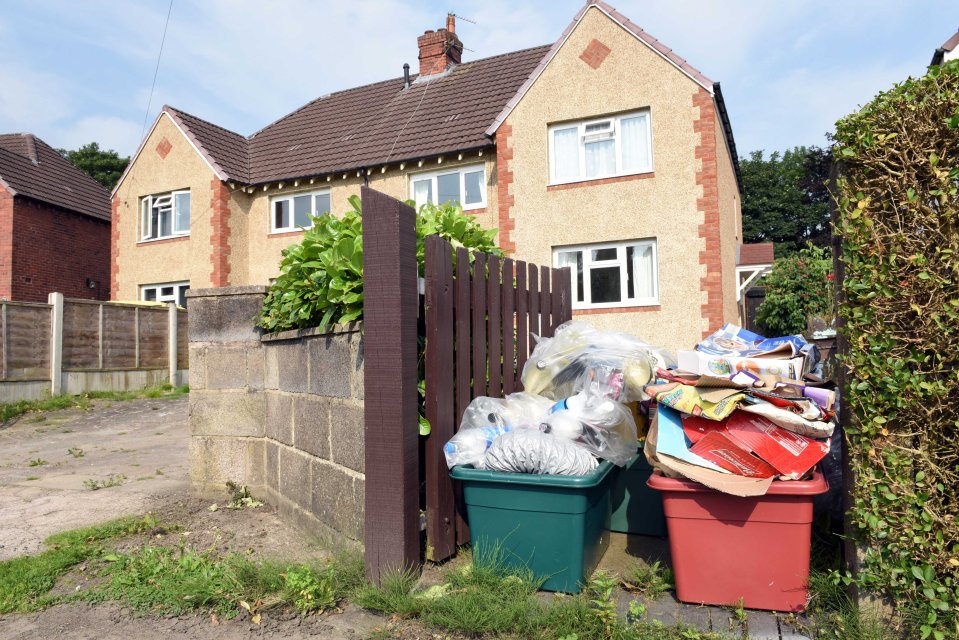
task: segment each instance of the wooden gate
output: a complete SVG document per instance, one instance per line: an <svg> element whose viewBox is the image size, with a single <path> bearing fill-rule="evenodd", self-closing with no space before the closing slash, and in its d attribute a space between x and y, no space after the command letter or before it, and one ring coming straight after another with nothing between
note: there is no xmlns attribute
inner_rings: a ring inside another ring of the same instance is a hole
<svg viewBox="0 0 959 640"><path fill-rule="evenodd" d="M432 427L425 444L425 474L427 539L426 558L438 562L453 555L457 545L470 541L461 492L450 478L442 447L455 434L466 407L473 398L480 396L499 397L522 389L521 372L535 343L534 336L551 337L557 326L571 319L571 285L569 269L554 269L483 253L472 254L465 248L453 249L452 244L437 236L429 236L425 245L426 416Z"/></svg>

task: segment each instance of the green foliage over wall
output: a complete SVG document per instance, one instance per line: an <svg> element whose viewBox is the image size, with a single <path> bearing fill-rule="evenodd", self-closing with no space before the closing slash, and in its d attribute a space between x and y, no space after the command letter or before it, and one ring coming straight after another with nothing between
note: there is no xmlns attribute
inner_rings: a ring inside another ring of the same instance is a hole
<svg viewBox="0 0 959 640"><path fill-rule="evenodd" d="M862 550L859 584L867 590L885 593L903 617L906 637L943 639L959 637L959 407L959 85L958 61L930 69L926 76L908 80L877 96L871 103L837 123L834 156L843 162L837 188L845 270L843 315L850 348L845 363L851 376L846 395L853 419L846 431L855 478L853 520Z"/></svg>
<svg viewBox="0 0 959 640"><path fill-rule="evenodd" d="M757 321L766 335L773 336L791 335L805 332L809 315L831 316L833 308L831 292L832 286L832 264L831 251L826 248L816 247L810 244L798 253L776 260L771 273L763 277L760 284L765 287L765 296L758 309Z"/></svg>
<svg viewBox="0 0 959 640"><path fill-rule="evenodd" d="M325 215L314 218L314 226L306 231L301 242L284 250L280 267L281 273L269 290L257 324L270 332L301 328L324 327L351 322L363 316L363 256L361 203L359 197L353 196L348 200L353 208L340 217ZM497 231L484 229L470 216L463 214L460 206L445 204L440 206L424 205L416 214L417 258L422 276L425 252L425 237L438 234L456 247L466 247L475 251L503 254L494 242Z"/></svg>
<svg viewBox="0 0 959 640"><path fill-rule="evenodd" d="M111 191L119 180L130 161L130 157L121 157L115 150L102 150L96 142L92 142L74 150L58 149L58 152L74 165L92 177L107 189Z"/></svg>

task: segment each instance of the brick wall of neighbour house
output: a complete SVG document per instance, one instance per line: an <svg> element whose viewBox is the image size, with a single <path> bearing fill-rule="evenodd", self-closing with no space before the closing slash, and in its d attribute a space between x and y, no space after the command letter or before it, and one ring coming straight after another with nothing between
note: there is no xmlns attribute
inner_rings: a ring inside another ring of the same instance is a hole
<svg viewBox="0 0 959 640"><path fill-rule="evenodd" d="M278 508L281 514L306 529L362 541L364 520L363 350L360 327L339 328L324 334L312 331L290 332L265 336L254 328L252 320L262 304L266 290L262 285L191 291L189 300L191 377L191 477L198 490L221 490L227 481L249 485L253 492Z"/></svg>
<svg viewBox="0 0 959 640"><path fill-rule="evenodd" d="M702 338L723 326L723 303L724 299L721 244L717 148L718 142L716 135L717 115L712 96L701 87L693 97L693 105L699 112L693 123L693 129L699 136L699 142L696 148L695 156L700 165L696 175L696 185L701 188L697 204L703 220L699 228L699 237L704 241L699 256L699 264L705 267L706 273L701 277L700 288L706 295L706 299L702 304L702 316L705 322L702 331Z"/></svg>
<svg viewBox="0 0 959 640"><path fill-rule="evenodd" d="M13 196L2 187L0 187L0 299L10 299L12 294L12 259L13 237Z"/></svg>
<svg viewBox="0 0 959 640"><path fill-rule="evenodd" d="M706 246L719 238L715 205L706 212L703 196L717 200L716 163L715 137L711 128L707 137L693 126L702 114L694 99L704 89L603 13L599 8L589 8L560 49L496 133L499 177L499 211L501 240L531 262L550 265L554 247L653 238L657 241L659 276L659 302L657 306L574 311L574 317L583 317L599 328L628 331L669 349L692 348L712 320L703 315L711 301L702 280L719 271L700 261L700 255L734 255L734 245ZM634 175L551 186L547 127L552 124L617 114L646 108L650 112L653 171ZM702 137L713 144L711 164L702 169ZM713 184L705 195L700 181L711 179ZM719 283L713 294L721 298L724 291ZM715 237L702 234L707 226Z"/></svg>
<svg viewBox="0 0 959 640"><path fill-rule="evenodd" d="M12 262L11 299L24 301L46 302L50 292L59 292L70 298L95 299L107 299L109 294L111 229L110 222L83 215L58 207L17 196L13 205ZM97 287L92 289L87 286L87 278L96 282Z"/></svg>
<svg viewBox="0 0 959 640"><path fill-rule="evenodd" d="M736 270L736 247L742 242L741 219L741 196L730 152L725 140L720 119L716 117L714 136L717 142L717 184L718 188L720 228L721 262L723 301L722 311L723 321L740 323L739 307L736 298L737 281Z"/></svg>

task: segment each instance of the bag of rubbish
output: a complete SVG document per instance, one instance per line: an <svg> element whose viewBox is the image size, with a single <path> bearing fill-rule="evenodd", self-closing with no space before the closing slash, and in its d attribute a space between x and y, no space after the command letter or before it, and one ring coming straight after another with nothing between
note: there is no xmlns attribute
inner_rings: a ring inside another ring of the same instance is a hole
<svg viewBox="0 0 959 640"><path fill-rule="evenodd" d="M564 475L571 476L586 475L597 467L598 462L588 451L569 440L531 429L519 429L509 432L495 439L485 454L485 468L489 470L519 473Z"/></svg>
<svg viewBox="0 0 959 640"><path fill-rule="evenodd" d="M555 403L541 428L546 432L573 442L595 456L607 460L619 466L625 466L636 453L637 433L635 420L631 411L624 405L597 394L585 391Z"/></svg>
<svg viewBox="0 0 959 640"><path fill-rule="evenodd" d="M570 321L557 328L554 337L539 340L522 372L522 381L526 391L558 400L571 396L587 388L618 402L630 402L647 399L643 394L643 387L652 381L655 368L675 366L675 360L668 354L626 333L598 331L585 321Z"/></svg>
<svg viewBox="0 0 959 640"><path fill-rule="evenodd" d="M471 464L478 468L484 468L483 458L488 447L499 436L521 426L536 428L549 411L552 401L529 393L520 392L509 395L505 398L477 397L467 406L458 432L444 446L444 452L449 469L457 465Z"/></svg>

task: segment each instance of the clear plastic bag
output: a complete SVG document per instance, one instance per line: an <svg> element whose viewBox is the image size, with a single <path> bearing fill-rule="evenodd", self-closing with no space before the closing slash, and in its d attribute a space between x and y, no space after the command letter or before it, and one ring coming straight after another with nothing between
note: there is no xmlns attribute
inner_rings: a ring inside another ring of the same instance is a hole
<svg viewBox="0 0 959 640"><path fill-rule="evenodd" d="M651 382L656 368L675 366L675 360L671 355L626 333L599 331L586 322L570 321L557 328L554 337L539 340L522 372L522 379L525 391L559 400L585 390L619 402L630 402L647 399L642 388Z"/></svg>
<svg viewBox="0 0 959 640"><path fill-rule="evenodd" d="M549 433L571 440L595 456L605 459L619 466L625 466L636 453L637 441L637 431L634 416L624 405L588 391L585 391L555 404L541 428Z"/></svg>
<svg viewBox="0 0 959 640"><path fill-rule="evenodd" d="M476 468L484 468L484 456L491 443L499 436L520 427L536 428L547 414L553 402L546 398L522 392L509 395L505 398L477 397L466 407L458 432L444 446L444 452L449 469L457 465L471 464Z"/></svg>
<svg viewBox="0 0 959 640"><path fill-rule="evenodd" d="M598 462L587 450L566 439L531 429L520 428L497 438L485 453L485 467L490 470L519 473L566 475L586 475L597 467Z"/></svg>

